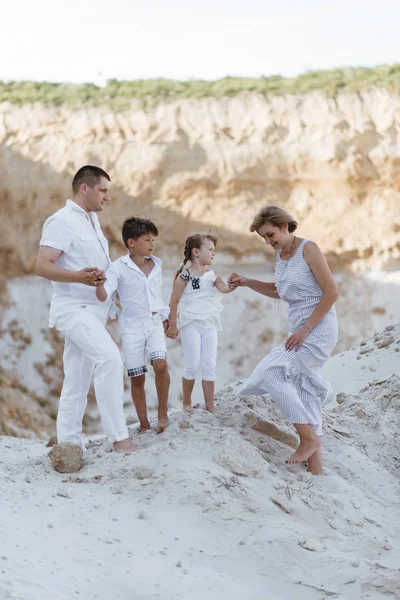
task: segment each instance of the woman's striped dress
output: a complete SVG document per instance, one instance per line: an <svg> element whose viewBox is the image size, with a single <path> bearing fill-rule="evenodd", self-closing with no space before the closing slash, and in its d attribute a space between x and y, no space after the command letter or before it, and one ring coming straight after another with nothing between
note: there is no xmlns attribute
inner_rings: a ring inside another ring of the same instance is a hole
<svg viewBox="0 0 400 600"><path fill-rule="evenodd" d="M285 342L271 351L257 366L239 393L243 396L270 394L288 421L298 424L310 424L318 436L322 436L322 406L333 398L332 388L322 377L321 373L323 365L330 356L337 342L338 330L335 307L332 307L324 318L311 331L297 352L285 350ZM281 251L277 251L275 270L275 284L281 299L289 304L289 335L301 327L309 317L321 299L323 293L303 255L304 247L308 240L303 240L294 255L287 262L280 258Z"/></svg>

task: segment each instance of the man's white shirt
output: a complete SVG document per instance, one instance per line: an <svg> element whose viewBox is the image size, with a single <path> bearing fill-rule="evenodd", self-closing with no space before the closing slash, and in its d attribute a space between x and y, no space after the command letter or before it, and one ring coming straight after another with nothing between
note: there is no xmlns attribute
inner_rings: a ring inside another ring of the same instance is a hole
<svg viewBox="0 0 400 600"><path fill-rule="evenodd" d="M40 246L46 246L63 251L55 262L58 267L73 271L79 271L85 268L91 267L106 271L111 263L109 252L108 243L101 229L97 214L93 212L88 213L72 200L67 200L66 205L48 218L44 224ZM110 293L106 302L102 303L96 298L96 288L84 284L52 281L54 291L51 301L49 326L54 327L58 317L74 312L84 307L102 318L106 318L111 315L114 299Z"/></svg>
<svg viewBox="0 0 400 600"><path fill-rule="evenodd" d="M127 254L114 261L107 271L106 276L105 289L109 298L117 290L121 306L121 313L119 317L119 325L121 334L137 331L138 326L152 318L152 313L158 313L162 320L168 319L169 313L169 307L164 304L161 294L162 282L162 260L151 255L154 265L148 276L135 264Z"/></svg>

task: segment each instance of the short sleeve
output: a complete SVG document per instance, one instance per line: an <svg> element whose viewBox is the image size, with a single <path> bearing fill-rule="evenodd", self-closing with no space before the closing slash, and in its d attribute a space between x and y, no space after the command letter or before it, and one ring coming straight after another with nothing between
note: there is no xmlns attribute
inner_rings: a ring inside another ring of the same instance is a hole
<svg viewBox="0 0 400 600"><path fill-rule="evenodd" d="M73 239L73 235L66 222L59 218L52 216L47 219L43 227L42 236L40 242L40 246L47 246L65 252L69 249Z"/></svg>
<svg viewBox="0 0 400 600"><path fill-rule="evenodd" d="M106 281L104 285L104 288L106 292L108 297L112 296L117 289L118 285L119 275L118 270L115 264L113 264L106 270Z"/></svg>
<svg viewBox="0 0 400 600"><path fill-rule="evenodd" d="M210 272L210 279L214 284L217 279L218 277L218 274L213 271L212 269Z"/></svg>

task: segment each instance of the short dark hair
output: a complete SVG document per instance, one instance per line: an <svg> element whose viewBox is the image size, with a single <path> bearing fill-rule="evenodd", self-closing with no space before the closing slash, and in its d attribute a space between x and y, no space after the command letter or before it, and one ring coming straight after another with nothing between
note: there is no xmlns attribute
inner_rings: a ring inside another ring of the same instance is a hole
<svg viewBox="0 0 400 600"><path fill-rule="evenodd" d="M122 235L123 241L126 247L128 247L127 240L130 239L137 239L143 235L152 234L157 237L159 233L155 224L148 218L130 217L125 220L123 224L122 231Z"/></svg>
<svg viewBox="0 0 400 600"><path fill-rule="evenodd" d="M111 181L110 177L104 170L99 167L91 165L85 165L78 170L73 179L72 184L72 190L76 195L79 191L80 185L83 183L87 184L91 188L92 188L99 183L101 177L105 178L109 181Z"/></svg>

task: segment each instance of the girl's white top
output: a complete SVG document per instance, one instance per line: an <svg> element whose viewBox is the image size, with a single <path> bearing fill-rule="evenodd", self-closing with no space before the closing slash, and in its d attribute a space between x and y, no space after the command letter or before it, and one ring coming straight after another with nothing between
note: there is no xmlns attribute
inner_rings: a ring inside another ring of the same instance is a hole
<svg viewBox="0 0 400 600"><path fill-rule="evenodd" d="M193 276L187 269L179 276L188 282L183 292L179 305L179 314L177 324L180 330L186 325L192 323L205 328L212 327L217 330L221 330L220 314L223 308L220 298L220 292L215 288L214 283L217 278L217 274L213 270L207 271L200 277Z"/></svg>

